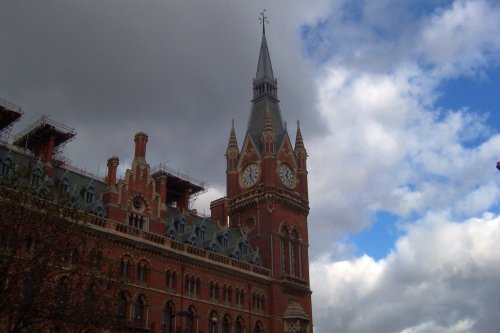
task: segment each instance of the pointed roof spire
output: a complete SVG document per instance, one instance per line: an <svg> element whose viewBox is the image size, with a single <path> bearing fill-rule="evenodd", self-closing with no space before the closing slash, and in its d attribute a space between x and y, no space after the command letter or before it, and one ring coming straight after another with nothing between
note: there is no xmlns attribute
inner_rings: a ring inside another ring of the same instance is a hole
<svg viewBox="0 0 500 333"><path fill-rule="evenodd" d="M232 123L230 135L228 144L228 148L231 147L238 147L237 142L234 125L234 119L232 119Z"/></svg>
<svg viewBox="0 0 500 333"><path fill-rule="evenodd" d="M256 76L256 80L265 79L274 80L274 77L268 48L265 33L265 24L269 22L266 15L265 17L265 9L260 15L262 16L258 19L261 21L263 30L262 31L262 38L260 51L258 64Z"/></svg>
<svg viewBox="0 0 500 333"><path fill-rule="evenodd" d="M297 122L297 129L296 136L295 149L300 148L305 148L304 145L302 136L300 128L300 123L298 119Z"/></svg>

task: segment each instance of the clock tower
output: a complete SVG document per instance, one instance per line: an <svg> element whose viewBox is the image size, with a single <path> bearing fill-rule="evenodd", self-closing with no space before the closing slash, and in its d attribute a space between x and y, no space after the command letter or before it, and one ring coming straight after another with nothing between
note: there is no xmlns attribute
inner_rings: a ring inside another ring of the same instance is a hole
<svg viewBox="0 0 500 333"><path fill-rule="evenodd" d="M308 243L308 233L307 218L309 210L306 160L307 154L303 141L299 123L297 125L294 146L290 138L279 106L277 81L274 76L263 23L262 39L256 74L253 84L253 96L247 129L241 149L238 145L233 121L225 156L227 160L227 196L211 203L212 218L220 224L241 229L247 236L252 248L258 250L262 260L262 265L270 270L267 295L264 301L270 320L270 332L302 332L312 333L311 292L309 282Z"/></svg>

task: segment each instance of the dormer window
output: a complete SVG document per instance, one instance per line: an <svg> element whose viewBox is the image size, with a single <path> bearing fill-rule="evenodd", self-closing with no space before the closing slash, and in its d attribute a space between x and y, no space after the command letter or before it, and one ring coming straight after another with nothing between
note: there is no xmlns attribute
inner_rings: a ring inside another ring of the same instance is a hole
<svg viewBox="0 0 500 333"><path fill-rule="evenodd" d="M196 231L198 238L203 241L204 240L206 240L207 236L207 229L205 225L202 225L198 227Z"/></svg>
<svg viewBox="0 0 500 333"><path fill-rule="evenodd" d="M0 172L2 176L7 177L11 175L13 165L13 161L8 157L0 161Z"/></svg>
<svg viewBox="0 0 500 333"><path fill-rule="evenodd" d="M186 222L184 218L182 218L175 222L175 228L179 234L184 234L185 232Z"/></svg>
<svg viewBox="0 0 500 333"><path fill-rule="evenodd" d="M30 183L33 188L38 187L42 181L42 170L39 168L35 168L32 173L30 179Z"/></svg>
<svg viewBox="0 0 500 333"><path fill-rule="evenodd" d="M96 191L93 185L92 186L91 184L82 189L81 195L82 193L82 198L86 204L90 204L95 201L96 197Z"/></svg>
<svg viewBox="0 0 500 333"><path fill-rule="evenodd" d="M228 247L228 243L229 237L227 230L220 236L219 241L220 243L223 248L227 248Z"/></svg>
<svg viewBox="0 0 500 333"><path fill-rule="evenodd" d="M61 179L62 191L65 193L70 193L71 191L71 183L68 177L66 176L65 176Z"/></svg>

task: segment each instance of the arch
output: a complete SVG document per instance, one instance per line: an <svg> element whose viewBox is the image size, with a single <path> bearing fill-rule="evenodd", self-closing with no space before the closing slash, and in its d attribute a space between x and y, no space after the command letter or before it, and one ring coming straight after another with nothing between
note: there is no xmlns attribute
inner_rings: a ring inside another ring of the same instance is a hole
<svg viewBox="0 0 500 333"><path fill-rule="evenodd" d="M217 324L219 320L219 318L218 314L216 310L212 310L209 314L208 319L208 328L207 332L210 333L218 333L217 326Z"/></svg>
<svg viewBox="0 0 500 333"><path fill-rule="evenodd" d="M136 298L134 303L133 324L136 327L145 327L146 325L145 319L146 319L147 306L147 302L146 298L143 294L139 294Z"/></svg>
<svg viewBox="0 0 500 333"><path fill-rule="evenodd" d="M89 204L93 203L96 199L96 195L97 193L93 184L92 181L91 182L81 189L80 193L84 203Z"/></svg>
<svg viewBox="0 0 500 333"><path fill-rule="evenodd" d="M221 333L231 333L231 329L232 323L231 316L227 313L226 313L223 318L221 325Z"/></svg>
<svg viewBox="0 0 500 333"><path fill-rule="evenodd" d="M263 333L264 331L264 327L261 321L257 320L254 325L253 333Z"/></svg>
<svg viewBox="0 0 500 333"><path fill-rule="evenodd" d="M40 164L36 164L33 168L30 177L30 183L32 187L33 188L37 188L41 185L43 178L43 168Z"/></svg>
<svg viewBox="0 0 500 333"><path fill-rule="evenodd" d="M176 271L172 269L168 269L166 273L166 287L170 289L175 291L176 290L177 280L177 275Z"/></svg>
<svg viewBox="0 0 500 333"><path fill-rule="evenodd" d="M131 257L129 256L131 255L125 255L123 256L122 256L120 264L120 276L125 279L128 280L130 280L131 279L132 267L133 262Z"/></svg>
<svg viewBox="0 0 500 333"><path fill-rule="evenodd" d="M9 156L8 156L1 159L0 160L0 174L5 177L9 177L12 175L15 165L11 157Z"/></svg>
<svg viewBox="0 0 500 333"><path fill-rule="evenodd" d="M191 316L186 316L186 328L185 332L188 333L194 333L198 326L198 319L197 310L195 306L191 304L188 308L188 310L191 314Z"/></svg>
<svg viewBox="0 0 500 333"><path fill-rule="evenodd" d="M144 285L147 284L149 275L150 267L149 262L144 259L140 259L137 264L137 282Z"/></svg>
<svg viewBox="0 0 500 333"><path fill-rule="evenodd" d="M173 318L175 313L175 305L173 301L170 300L165 303L165 305L163 308L163 315L161 331L163 333L173 333L175 328L174 327L174 322Z"/></svg>
<svg viewBox="0 0 500 333"><path fill-rule="evenodd" d="M245 327L245 323L243 318L244 317L238 316L235 322L234 329L234 333L244 333Z"/></svg>
<svg viewBox="0 0 500 333"><path fill-rule="evenodd" d="M117 317L118 323L125 323L127 320L127 313L129 313L130 300L131 298L130 294L126 291L123 290L118 293L117 298Z"/></svg>

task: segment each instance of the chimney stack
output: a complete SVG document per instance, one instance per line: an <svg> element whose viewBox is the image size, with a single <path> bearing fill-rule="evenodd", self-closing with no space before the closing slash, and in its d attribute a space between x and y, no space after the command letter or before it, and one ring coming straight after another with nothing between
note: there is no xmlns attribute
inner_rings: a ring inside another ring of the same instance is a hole
<svg viewBox="0 0 500 333"><path fill-rule="evenodd" d="M110 185L114 185L116 184L116 180L117 168L119 164L119 158L115 156L113 156L107 160L108 173L107 176L107 184Z"/></svg>
<svg viewBox="0 0 500 333"><path fill-rule="evenodd" d="M135 136L134 140L135 142L135 154L134 158L136 158L145 159L146 151L146 145L148 141L148 136L146 133L142 132L138 132Z"/></svg>

